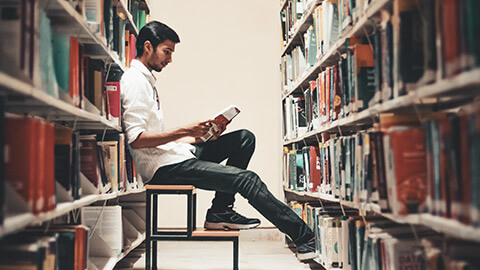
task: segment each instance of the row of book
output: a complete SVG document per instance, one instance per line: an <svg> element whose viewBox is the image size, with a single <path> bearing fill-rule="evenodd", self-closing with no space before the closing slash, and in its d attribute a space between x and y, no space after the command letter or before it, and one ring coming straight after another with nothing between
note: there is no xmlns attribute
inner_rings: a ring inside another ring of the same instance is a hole
<svg viewBox="0 0 480 270"><path fill-rule="evenodd" d="M4 140L0 148L3 158L4 174L0 179L0 185L10 185L26 203L34 214L55 210L59 197L69 194L67 200L63 198L60 200L69 201L81 198L83 194L98 194L137 189L141 187L141 180L136 177L133 160L129 154L124 135L116 133L106 133L103 138L94 134L84 135L65 126L58 126L37 118L18 116L10 116L2 119L2 136ZM1 208L8 206L8 202L3 199Z"/></svg>
<svg viewBox="0 0 480 270"><path fill-rule="evenodd" d="M27 82L32 82L34 86L49 94L66 102L95 114L104 116L120 125L120 94L119 82L122 72L120 68L107 66L104 61L92 56L92 46L88 44L83 44L66 28L48 17L46 11L42 9L37 1L8 1L0 3L0 9L4 15L0 18L0 53L5 60L0 67L2 71ZM112 25L115 32L109 40L114 40L111 49L118 51L121 60L128 66L130 61L135 58L135 46L136 38L134 34L123 26L118 29ZM105 4L100 9L106 11L108 4L113 13L117 7L109 1L93 1L95 5ZM102 35L108 36L107 26L102 26ZM112 15L113 21L119 22L124 20ZM92 15L86 9L87 22ZM36 21L25 21L34 16ZM91 1L85 1L88 8ZM21 10L29 11L23 14ZM24 30L26 24L28 29Z"/></svg>
<svg viewBox="0 0 480 270"><path fill-rule="evenodd" d="M307 11L310 6L315 3L316 0L284 0L284 7L280 13L281 18L282 34L282 47L286 45L290 40L296 29L299 25L298 24L302 17L305 11Z"/></svg>
<svg viewBox="0 0 480 270"><path fill-rule="evenodd" d="M341 90L342 106L347 109L345 116L353 109L348 107L357 106L359 110L380 102L400 96L422 85L453 76L465 71L478 67L480 63L479 37L475 34L479 31L479 19L476 15L480 10L480 4L473 0L460 1L426 0L421 1L409 0L397 0L392 10L385 8L372 18L374 30L364 35L347 38L343 47L346 52L334 68L338 69L338 83ZM331 46L339 38L338 23L345 24L344 30L359 17L351 14L362 14L369 1L324 1L315 9L313 26L306 31L304 41L283 57L282 66L283 89L289 91L315 62L310 52L316 51L316 58L321 57L331 50ZM360 6L355 5L359 2Z"/></svg>
<svg viewBox="0 0 480 270"><path fill-rule="evenodd" d="M89 206L81 209L81 224L56 224L46 227L29 227L20 233L6 236L0 240L0 269L9 269L54 270L59 269L79 270L101 268L110 259L116 259L123 252L130 247L134 241L141 238L145 230L145 222L142 218L144 209L117 206Z"/></svg>
<svg viewBox="0 0 480 270"><path fill-rule="evenodd" d="M316 255L316 260L322 264L326 269L335 268L359 270L393 269L477 269L480 265L476 251L480 247L478 243L472 243L465 241L461 241L446 237L422 227L413 227L407 224L399 224L376 217L363 217L351 210L343 210L337 205L326 203L300 203L293 201L290 206L310 226L315 233Z"/></svg>
<svg viewBox="0 0 480 270"><path fill-rule="evenodd" d="M451 218L476 226L480 225L479 210L479 183L480 175L478 167L479 152L478 141L480 137L479 110L467 105L455 113L435 113L421 124L416 115L380 115L380 123L370 130L344 136L322 135L319 145L305 145L295 144L284 149L283 160L284 185L292 190L318 192L358 204L366 203L378 204L384 212L391 212L395 215L406 215L412 213L424 213Z"/></svg>

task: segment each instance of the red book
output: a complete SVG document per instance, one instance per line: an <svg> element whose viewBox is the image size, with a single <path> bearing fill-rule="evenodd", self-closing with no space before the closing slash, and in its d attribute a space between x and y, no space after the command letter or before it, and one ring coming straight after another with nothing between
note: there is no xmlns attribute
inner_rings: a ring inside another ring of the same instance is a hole
<svg viewBox="0 0 480 270"><path fill-rule="evenodd" d="M130 61L134 59L135 59L136 49L136 39L135 35L131 34L130 35L130 40L129 45L130 51L130 55L129 57Z"/></svg>
<svg viewBox="0 0 480 270"><path fill-rule="evenodd" d="M44 153L45 175L44 179L45 199L45 207L44 211L50 211L56 208L55 185L55 149L55 133L54 124L44 123L43 124L45 127L45 149Z"/></svg>
<svg viewBox="0 0 480 270"><path fill-rule="evenodd" d="M388 199L394 215L406 215L410 213L417 213L419 208L426 201L426 172L425 137L423 129L419 128L394 127L390 129L385 137L385 151L388 151L386 161Z"/></svg>
<svg viewBox="0 0 480 270"><path fill-rule="evenodd" d="M27 203L34 211L34 205L39 173L37 170L37 156L36 156L38 144L38 130L37 121L29 117L21 117L17 118L5 118L5 179Z"/></svg>
<svg viewBox="0 0 480 270"><path fill-rule="evenodd" d="M78 40L71 36L70 41L70 53L69 76L69 93L71 100L72 98L73 103L76 107L80 107L80 77L79 79L80 72L79 68L80 64L79 57L79 45Z"/></svg>
<svg viewBox="0 0 480 270"><path fill-rule="evenodd" d="M321 184L321 179L322 175L321 168L319 147L315 146L310 146L310 180L309 187L308 187L311 192L318 192L320 188Z"/></svg>
<svg viewBox="0 0 480 270"><path fill-rule="evenodd" d="M35 157L35 169L36 173L33 210L34 213L39 213L45 210L45 177L47 169L46 168L47 161L45 160L46 144L46 125L42 122L35 120L34 123L36 135L36 146L34 155Z"/></svg>
<svg viewBox="0 0 480 270"><path fill-rule="evenodd" d="M444 70L445 71L444 75L447 77L456 74L460 71L460 54L459 41L460 37L459 34L460 30L459 25L459 0L443 0L438 3L442 11L440 19L442 28L441 33L443 36L442 42L443 48Z"/></svg>
<svg viewBox="0 0 480 270"><path fill-rule="evenodd" d="M120 126L120 82L113 82L109 81L111 82L106 82L106 93L108 102L109 114L109 119L114 122L117 122Z"/></svg>
<svg viewBox="0 0 480 270"><path fill-rule="evenodd" d="M88 180L98 189L99 193L101 193L102 187L100 165L98 158L97 149L97 141L94 135L83 135L80 137L81 145L80 151L81 167L81 171Z"/></svg>
<svg viewBox="0 0 480 270"><path fill-rule="evenodd" d="M330 122L330 109L331 111L330 104L330 98L331 80L331 73L332 69L331 68L327 68L326 71L326 77L325 96L325 104L326 122Z"/></svg>

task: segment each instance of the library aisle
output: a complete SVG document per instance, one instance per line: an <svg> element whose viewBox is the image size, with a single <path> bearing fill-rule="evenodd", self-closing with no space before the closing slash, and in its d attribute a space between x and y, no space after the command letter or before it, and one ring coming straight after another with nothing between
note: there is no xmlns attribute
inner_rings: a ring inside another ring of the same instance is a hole
<svg viewBox="0 0 480 270"><path fill-rule="evenodd" d="M232 261L231 243L225 242L183 242L167 241L160 244L159 249L159 258L158 269L167 270L227 270L231 269ZM287 246L282 238L254 240L247 235L251 232L245 231L240 234L239 269L246 270L288 270L323 269L320 265L299 263L295 255ZM129 257L118 263L116 270L123 270L130 269L137 270L144 269L145 262L144 255L144 250L140 246L136 251L132 252Z"/></svg>

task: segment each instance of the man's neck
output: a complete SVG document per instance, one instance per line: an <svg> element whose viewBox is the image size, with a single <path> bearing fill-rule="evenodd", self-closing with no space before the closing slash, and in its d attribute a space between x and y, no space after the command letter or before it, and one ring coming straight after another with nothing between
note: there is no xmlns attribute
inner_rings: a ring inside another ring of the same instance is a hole
<svg viewBox="0 0 480 270"><path fill-rule="evenodd" d="M136 57L135 59L139 61L151 72L152 72L152 67L151 69L147 63L146 59L143 57Z"/></svg>

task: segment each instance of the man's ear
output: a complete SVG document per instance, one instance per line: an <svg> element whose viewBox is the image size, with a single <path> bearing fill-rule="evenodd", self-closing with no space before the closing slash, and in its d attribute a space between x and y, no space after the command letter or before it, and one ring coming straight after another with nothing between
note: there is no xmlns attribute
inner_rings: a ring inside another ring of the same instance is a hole
<svg viewBox="0 0 480 270"><path fill-rule="evenodd" d="M144 42L144 52L148 52L149 53L153 52L153 47L150 41L148 40Z"/></svg>

